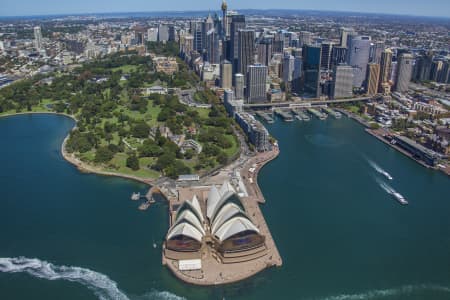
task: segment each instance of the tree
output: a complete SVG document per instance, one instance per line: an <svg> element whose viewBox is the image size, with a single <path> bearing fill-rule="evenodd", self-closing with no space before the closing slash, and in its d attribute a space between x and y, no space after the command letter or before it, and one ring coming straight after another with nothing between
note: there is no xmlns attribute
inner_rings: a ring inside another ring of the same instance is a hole
<svg viewBox="0 0 450 300"><path fill-rule="evenodd" d="M139 170L140 166L139 165L139 160L135 154L134 154L130 156L129 156L126 161L126 166L131 169L135 171Z"/></svg>
<svg viewBox="0 0 450 300"><path fill-rule="evenodd" d="M132 127L131 133L134 137L139 138L145 138L149 136L149 134L150 128L148 124L143 121L140 121Z"/></svg>
<svg viewBox="0 0 450 300"><path fill-rule="evenodd" d="M114 153L107 147L99 147L96 152L96 154L94 160L97 163L104 163L108 162L114 157Z"/></svg>

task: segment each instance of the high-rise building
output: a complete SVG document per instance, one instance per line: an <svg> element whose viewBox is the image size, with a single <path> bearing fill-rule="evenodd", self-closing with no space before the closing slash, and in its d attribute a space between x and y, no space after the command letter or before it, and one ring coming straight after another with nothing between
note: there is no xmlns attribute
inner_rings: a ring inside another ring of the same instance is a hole
<svg viewBox="0 0 450 300"><path fill-rule="evenodd" d="M221 48L219 45L219 36L213 27L206 35L205 43L206 49L206 60L212 64L219 64L220 62L221 54L220 52Z"/></svg>
<svg viewBox="0 0 450 300"><path fill-rule="evenodd" d="M272 40L270 39L263 39L257 43L257 51L258 63L268 66L272 57Z"/></svg>
<svg viewBox="0 0 450 300"><path fill-rule="evenodd" d="M416 62L415 69L415 74L414 79L418 81L421 81L430 80L431 74L431 69L433 61L433 56L434 56L433 52L429 51L429 52L423 54L419 56Z"/></svg>
<svg viewBox="0 0 450 300"><path fill-rule="evenodd" d="M245 74L248 66L254 64L255 46L255 31L251 30L241 29L238 33L238 66L237 71L240 73Z"/></svg>
<svg viewBox="0 0 450 300"><path fill-rule="evenodd" d="M37 26L35 27L34 28L34 47L38 50L40 50L41 49L43 45L42 44L42 34L41 27Z"/></svg>
<svg viewBox="0 0 450 300"><path fill-rule="evenodd" d="M323 42L321 45L322 50L321 51L321 68L325 70L329 70L331 68L332 56L333 44L334 43L326 41L328 42Z"/></svg>
<svg viewBox="0 0 450 300"><path fill-rule="evenodd" d="M368 67L366 83L366 91L368 95L372 96L376 94L377 94L378 90L380 71L380 65L376 63L369 63Z"/></svg>
<svg viewBox="0 0 450 300"><path fill-rule="evenodd" d="M317 98L320 97L320 77L321 55L321 47L317 46L305 45L302 50L303 60L303 81L302 79L303 86L302 88L305 93Z"/></svg>
<svg viewBox="0 0 450 300"><path fill-rule="evenodd" d="M443 62L443 66L441 71L438 77L438 82L441 83L449 83L450 77L450 61L448 60Z"/></svg>
<svg viewBox="0 0 450 300"><path fill-rule="evenodd" d="M432 62L430 74L430 80L437 82L440 74L444 65L443 61L441 60L436 60Z"/></svg>
<svg viewBox="0 0 450 300"><path fill-rule="evenodd" d="M370 58L370 62L372 63L376 63L380 64L381 60L382 53L385 49L385 43L381 41L379 41L372 44L371 43Z"/></svg>
<svg viewBox="0 0 450 300"><path fill-rule="evenodd" d="M214 21L210 14L209 14L207 18L202 22L202 30L201 28L202 33L203 47L205 50L207 47L206 42L207 44L206 37L207 39L207 35L213 28L214 30Z"/></svg>
<svg viewBox="0 0 450 300"><path fill-rule="evenodd" d="M353 28L348 28L342 27L340 30L340 46L343 47L348 47L350 41L356 33L355 32Z"/></svg>
<svg viewBox="0 0 450 300"><path fill-rule="evenodd" d="M169 26L166 24L159 24L158 31L158 41L161 42L165 42L169 40Z"/></svg>
<svg viewBox="0 0 450 300"><path fill-rule="evenodd" d="M369 62L370 49L371 39L369 36L358 36L351 39L349 46L348 57L349 65L353 67L354 72L353 83L354 87L358 88L362 87L365 79L366 78L367 66Z"/></svg>
<svg viewBox="0 0 450 300"><path fill-rule="evenodd" d="M292 82L294 73L294 68L295 60L294 56L290 55L289 53L285 53L283 60L283 80L287 87Z"/></svg>
<svg viewBox="0 0 450 300"><path fill-rule="evenodd" d="M232 64L228 61L226 60L222 62L221 67L221 87L224 89L231 89L232 87Z"/></svg>
<svg viewBox="0 0 450 300"><path fill-rule="evenodd" d="M260 64L255 65L248 65L246 92L247 90L247 99L248 103L259 103L267 101L266 88L267 74L268 70L267 66Z"/></svg>
<svg viewBox="0 0 450 300"><path fill-rule="evenodd" d="M243 100L244 98L244 88L245 84L244 75L240 73L238 73L234 75L235 87L235 99L239 100Z"/></svg>
<svg viewBox="0 0 450 300"><path fill-rule="evenodd" d="M331 94L332 99L349 98L353 96L352 90L353 86L353 67L346 65L339 65L334 67L334 71L332 87L332 96Z"/></svg>
<svg viewBox="0 0 450 300"><path fill-rule="evenodd" d="M246 25L245 16L243 15L232 15L231 17L230 32L230 61L232 62L233 66L233 73L238 73L238 57L239 53L238 49L239 39L238 40L239 34L239 30L244 29L245 29Z"/></svg>
<svg viewBox="0 0 450 300"><path fill-rule="evenodd" d="M398 59L398 64L397 69L398 67L397 79L395 85L395 91L400 92L406 92L408 89L410 81L412 77L414 58L412 54L407 53L403 53Z"/></svg>
<svg viewBox="0 0 450 300"><path fill-rule="evenodd" d="M381 57L380 66L379 85L378 83L379 92L384 92L385 90L384 86L385 88L389 82L391 74L392 66L392 60L393 54L391 50L390 49L386 49L382 52Z"/></svg>
<svg viewBox="0 0 450 300"><path fill-rule="evenodd" d="M227 1L223 1L221 6L222 14L222 30L221 35L222 33L222 39L224 40L229 36L228 27L228 19L227 10L228 6L226 2Z"/></svg>
<svg viewBox="0 0 450 300"><path fill-rule="evenodd" d="M168 34L168 41L177 41L177 33L176 29L174 25L170 25L169 27Z"/></svg>
<svg viewBox="0 0 450 300"><path fill-rule="evenodd" d="M345 64L347 61L347 47L338 46L334 46L332 49L332 53L331 64L332 68L340 64Z"/></svg>
<svg viewBox="0 0 450 300"><path fill-rule="evenodd" d="M203 27L201 22L192 22L191 25L191 33L194 37L194 50L195 50L200 53L202 53L204 48L203 35Z"/></svg>
<svg viewBox="0 0 450 300"><path fill-rule="evenodd" d="M299 34L299 47L302 47L306 45L311 45L312 43L312 33L307 31L301 31Z"/></svg>
<svg viewBox="0 0 450 300"><path fill-rule="evenodd" d="M301 94L301 84L302 76L303 60L302 56L300 56L296 55L294 61L294 68L292 84L292 91L299 94L300 92Z"/></svg>
<svg viewBox="0 0 450 300"><path fill-rule="evenodd" d="M158 40L158 28L149 28L147 31L147 41L152 42L157 42Z"/></svg>

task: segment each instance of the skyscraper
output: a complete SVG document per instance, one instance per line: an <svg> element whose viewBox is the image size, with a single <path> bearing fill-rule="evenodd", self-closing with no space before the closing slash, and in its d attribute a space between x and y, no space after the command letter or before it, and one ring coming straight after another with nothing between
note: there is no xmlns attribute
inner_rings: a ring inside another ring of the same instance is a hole
<svg viewBox="0 0 450 300"><path fill-rule="evenodd" d="M355 32L353 28L348 28L342 27L340 30L340 46L343 47L348 47L350 41L355 34Z"/></svg>
<svg viewBox="0 0 450 300"><path fill-rule="evenodd" d="M323 42L321 45L321 68L325 70L329 70L331 67L331 60L332 56L333 44L332 42Z"/></svg>
<svg viewBox="0 0 450 300"><path fill-rule="evenodd" d="M311 45L312 43L312 33L307 31L301 31L299 34L299 46L302 47L306 45Z"/></svg>
<svg viewBox="0 0 450 300"><path fill-rule="evenodd" d="M200 53L202 53L204 48L203 43L203 27L201 22L192 22L191 25L191 33L194 37L194 50L195 50Z"/></svg>
<svg viewBox="0 0 450 300"><path fill-rule="evenodd" d="M367 67L369 59L371 40L370 36L358 36L351 39L349 46L348 57L349 65L353 67L354 73L353 82L353 86L358 88L362 87L366 77Z"/></svg>
<svg viewBox="0 0 450 300"><path fill-rule="evenodd" d="M339 65L334 67L334 71L332 89L332 99L349 98L353 96L352 90L353 80L353 67L346 65Z"/></svg>
<svg viewBox="0 0 450 300"><path fill-rule="evenodd" d="M247 75L247 84L246 89L247 93L247 99L248 103L258 103L267 101L266 88L267 74L268 70L266 65L258 64L256 65L249 65Z"/></svg>
<svg viewBox="0 0 450 300"><path fill-rule="evenodd" d="M248 66L254 64L255 36L255 31L251 30L241 29L238 33L238 66L237 71L240 73L245 74Z"/></svg>
<svg viewBox="0 0 450 300"><path fill-rule="evenodd" d="M156 42L158 39L158 28L149 28L147 31L147 41L152 42Z"/></svg>
<svg viewBox="0 0 450 300"><path fill-rule="evenodd" d="M223 1L221 6L222 14L222 39L225 40L229 35L228 28L228 24L227 7L228 7L226 1Z"/></svg>
<svg viewBox="0 0 450 300"><path fill-rule="evenodd" d="M166 24L159 24L158 31L158 41L161 42L165 42L169 40L169 26Z"/></svg>
<svg viewBox="0 0 450 300"><path fill-rule="evenodd" d="M206 60L212 64L218 64L220 63L221 53L220 54L221 47L219 47L219 36L215 30L214 27L207 32L205 41L206 51Z"/></svg>
<svg viewBox="0 0 450 300"><path fill-rule="evenodd" d="M331 67L333 68L338 65L346 63L347 59L347 47L338 46L334 46L332 49Z"/></svg>
<svg viewBox="0 0 450 300"><path fill-rule="evenodd" d="M235 85L235 99L239 100L243 100L244 98L244 85L245 87L244 75L240 73L238 73L234 75Z"/></svg>
<svg viewBox="0 0 450 300"><path fill-rule="evenodd" d="M367 76L366 83L366 91L368 95L373 96L373 95L377 94L378 90L379 79L380 71L380 65L376 63L370 63L368 66Z"/></svg>
<svg viewBox="0 0 450 300"><path fill-rule="evenodd" d="M228 61L226 60L222 62L221 67L221 87L224 89L231 89L232 87L232 64Z"/></svg>
<svg viewBox="0 0 450 300"><path fill-rule="evenodd" d="M238 52L239 54L238 48L239 38L238 40L239 30L244 29L245 29L246 26L245 17L244 15L232 15L231 17L230 34L230 61L232 62L233 66L233 73L237 73L238 71Z"/></svg>
<svg viewBox="0 0 450 300"><path fill-rule="evenodd" d="M410 80L412 79L413 65L414 59L412 54L407 53L403 53L399 58L398 60L398 64L397 69L398 67L397 79L395 85L395 91L400 92L406 92L408 89Z"/></svg>
<svg viewBox="0 0 450 300"><path fill-rule="evenodd" d="M373 43L371 46L370 58L370 62L380 64L381 60L382 53L385 49L385 43L381 41L380 41Z"/></svg>
<svg viewBox="0 0 450 300"><path fill-rule="evenodd" d="M301 83L302 75L303 69L302 71L303 65L303 60L302 56L295 56L294 63L294 70L292 84L292 91L296 93L301 93Z"/></svg>
<svg viewBox="0 0 450 300"><path fill-rule="evenodd" d="M37 26L35 27L34 28L34 45L37 50L40 50L42 47L42 36L41 27Z"/></svg>
<svg viewBox="0 0 450 300"><path fill-rule="evenodd" d="M391 50L389 49L385 49L381 54L380 68L379 85L378 83L379 92L384 92L387 85L390 79L392 67L392 60L393 54Z"/></svg>
<svg viewBox="0 0 450 300"><path fill-rule="evenodd" d="M268 66L272 57L272 40L270 39L263 39L258 42L257 47L257 51L258 63Z"/></svg>
<svg viewBox="0 0 450 300"><path fill-rule="evenodd" d="M293 79L294 68L295 58L291 55L289 53L285 53L283 60L283 81L285 82L286 86L287 87Z"/></svg>
<svg viewBox="0 0 450 300"><path fill-rule="evenodd" d="M303 58L303 78L302 82L303 84L303 91L308 94L316 98L320 97L320 77L321 55L321 47L317 46L305 45L302 52Z"/></svg>

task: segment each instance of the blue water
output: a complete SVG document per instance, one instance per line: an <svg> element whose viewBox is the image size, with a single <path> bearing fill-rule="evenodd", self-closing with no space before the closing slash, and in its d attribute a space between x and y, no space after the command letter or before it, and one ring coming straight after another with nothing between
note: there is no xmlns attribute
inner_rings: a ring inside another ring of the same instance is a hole
<svg viewBox="0 0 450 300"><path fill-rule="evenodd" d="M128 180L83 174L62 159L60 152L61 142L73 125L73 121L65 117L48 115L35 115L0 118L0 185L2 193L0 200L0 299L177 299L181 297L194 299L329 299L450 299L450 180L445 175L426 169L365 133L359 125L349 119L286 123L280 121L268 126L270 133L280 141L281 155L261 171L259 181L267 202L262 208L283 259L283 267L269 270L241 283L215 288L194 287L178 281L161 265L161 242L168 227L167 208L163 200L146 212L137 211L138 204L128 199L133 191L145 191L146 187ZM410 205L402 206L381 188L377 180L383 180L406 197ZM370 165L368 161L373 161L392 175L395 179L389 182Z"/></svg>

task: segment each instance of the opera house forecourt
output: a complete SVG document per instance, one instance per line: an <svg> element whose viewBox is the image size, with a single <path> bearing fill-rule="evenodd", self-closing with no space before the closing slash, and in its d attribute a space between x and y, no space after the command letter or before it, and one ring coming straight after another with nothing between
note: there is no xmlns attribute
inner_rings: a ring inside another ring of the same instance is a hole
<svg viewBox="0 0 450 300"><path fill-rule="evenodd" d="M266 268L277 264L269 254L265 236L261 229L261 225L256 223L250 216L256 216L257 212L250 213L246 208L243 201L230 183L226 181L219 189L214 185L207 187L192 187L180 190L177 201L170 201L171 225L168 231L163 251L163 263L167 265L178 278L194 284L205 285L221 284L233 282L249 277Z"/></svg>

